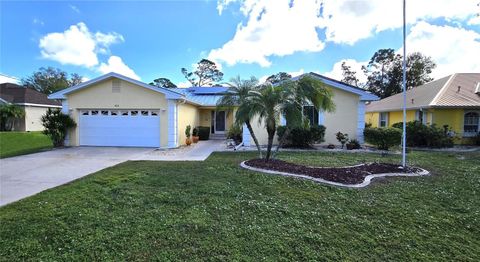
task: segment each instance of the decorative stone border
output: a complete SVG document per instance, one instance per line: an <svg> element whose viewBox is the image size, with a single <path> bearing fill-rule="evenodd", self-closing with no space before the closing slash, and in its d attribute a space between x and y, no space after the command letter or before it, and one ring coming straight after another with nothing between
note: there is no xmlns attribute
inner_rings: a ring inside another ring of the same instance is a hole
<svg viewBox="0 0 480 262"><path fill-rule="evenodd" d="M305 175L302 175L284 172L270 170L253 167L249 166L244 163L247 161L244 161L239 165L243 168L253 171L260 172L268 174L286 176L293 177L310 180L321 183L335 186L351 188L362 188L368 186L374 178L383 177L388 177L399 176L410 177L425 176L430 174L427 170L420 168L420 172L410 173L388 173L374 174L366 176L363 182L359 184L344 184L342 183L329 181L321 178L316 178ZM354 166L361 166L366 164L360 164ZM348 168L346 167L339 167L342 168ZM353 165L348 167L354 167Z"/></svg>

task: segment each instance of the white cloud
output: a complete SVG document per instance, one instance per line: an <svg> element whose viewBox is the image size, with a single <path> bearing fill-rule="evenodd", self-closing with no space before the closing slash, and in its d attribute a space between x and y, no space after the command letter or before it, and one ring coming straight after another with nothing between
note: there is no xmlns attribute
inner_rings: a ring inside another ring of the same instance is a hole
<svg viewBox="0 0 480 262"><path fill-rule="evenodd" d="M180 82L176 84L178 86L176 87L183 88L187 88L192 86L192 84L188 81L184 81L186 82Z"/></svg>
<svg viewBox="0 0 480 262"><path fill-rule="evenodd" d="M437 68L433 71L432 76L436 78L445 76L450 74L462 72L480 72L480 61L479 57L480 51L480 33L474 31L456 27L446 26L437 26L424 22L420 22L410 29L411 31L407 37L407 52L409 53L417 51L432 57L437 64Z"/></svg>
<svg viewBox="0 0 480 262"><path fill-rule="evenodd" d="M356 72L356 76L359 80L360 83L365 83L367 79L362 70L362 66L368 64L368 61L362 62L358 61L354 59L342 59L334 64L331 71L322 74L326 76L337 80L341 80L343 77L342 73L341 64L346 61L346 65L351 67L352 70Z"/></svg>
<svg viewBox="0 0 480 262"><path fill-rule="evenodd" d="M333 0L326 0L324 5L322 25L326 28L326 35L327 41L331 41L337 43L353 44L359 40L367 38L374 34L385 30L399 28L402 26L402 1L368 0L370 1L347 0L343 1ZM474 15L475 0L467 0L463 1L453 0L416 0L407 2L407 22L413 24L420 20L428 19L443 18L450 20L465 20Z"/></svg>
<svg viewBox="0 0 480 262"><path fill-rule="evenodd" d="M224 62L229 65L233 65L237 63L256 63L264 67L268 67L271 63L267 57L274 55L279 56L291 55L295 52L303 51L312 52L320 51L324 48L324 44L319 38L316 30L320 21L318 16L320 9L320 5L318 0L312 1L296 1L290 8L290 0L284 0L273 1L265 0L256 1L252 0L248 0L243 2L241 9L242 13L248 18L246 24L240 23L233 38L221 47L210 51L208 58L219 61ZM220 14L227 4L234 2L226 0L219 3L218 7Z"/></svg>
<svg viewBox="0 0 480 262"><path fill-rule="evenodd" d="M474 17L469 20L467 24L470 25L480 25L480 13L479 15Z"/></svg>
<svg viewBox="0 0 480 262"><path fill-rule="evenodd" d="M78 7L74 5L70 4L69 6L71 9L72 10L77 13L80 13L80 11Z"/></svg>
<svg viewBox="0 0 480 262"><path fill-rule="evenodd" d="M33 24L37 24L43 26L44 24L45 23L41 20L37 18L34 18L32 22Z"/></svg>
<svg viewBox="0 0 480 262"><path fill-rule="evenodd" d="M108 59L108 63L101 63L99 67L98 68L99 71L104 74L112 72L118 73L131 78L138 80L140 80L140 77L129 67L124 63L120 57L116 56L112 56Z"/></svg>
<svg viewBox="0 0 480 262"><path fill-rule="evenodd" d="M231 65L238 63L256 63L264 67L271 65L269 57L289 55L299 51L317 52L322 50L325 42L354 45L359 40L368 38L379 32L402 27L402 1L382 0L284 0L218 0L217 9L220 15L232 3L241 3L240 11L246 18L246 22L238 25L234 37L221 47L210 51L209 58L213 58ZM410 25L414 25L420 21L431 19L443 18L451 23L468 22L471 26L480 23L479 18L475 18L475 11L478 0L417 0L407 2L407 20ZM317 31L324 28L325 34L318 36Z"/></svg>
<svg viewBox="0 0 480 262"><path fill-rule="evenodd" d="M99 63L97 53L108 53L109 47L112 44L124 41L123 36L117 33L103 33L99 32L95 33L90 32L85 23L81 22L71 26L63 32L56 32L47 34L40 39L39 45L42 57L48 59L56 61L62 64L68 64L88 67L90 68L97 65Z"/></svg>

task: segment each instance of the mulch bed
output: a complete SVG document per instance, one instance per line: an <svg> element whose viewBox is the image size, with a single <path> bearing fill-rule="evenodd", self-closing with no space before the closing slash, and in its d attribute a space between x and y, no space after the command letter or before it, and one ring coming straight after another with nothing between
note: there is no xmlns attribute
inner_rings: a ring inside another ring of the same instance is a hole
<svg viewBox="0 0 480 262"><path fill-rule="evenodd" d="M401 169L399 165L386 163L369 163L364 165L351 167L339 167L341 168L329 167L325 168L321 167L311 167L290 163L280 160L271 160L267 162L262 159L253 159L245 162L245 164L252 167L288 173L304 175L316 178L320 178L329 181L352 185L355 184L359 184L363 182L366 176L373 174L390 173L414 173L419 171L420 169L413 167L407 167L405 170Z"/></svg>

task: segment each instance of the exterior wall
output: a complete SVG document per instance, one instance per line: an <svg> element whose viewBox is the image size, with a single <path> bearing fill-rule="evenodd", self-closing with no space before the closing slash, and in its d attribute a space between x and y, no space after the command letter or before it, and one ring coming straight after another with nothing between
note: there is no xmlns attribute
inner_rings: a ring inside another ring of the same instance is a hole
<svg viewBox="0 0 480 262"><path fill-rule="evenodd" d="M360 101L359 96L339 89L332 89L334 95L333 100L337 109L333 112L324 112L323 115L324 119L323 124L326 128L325 143L330 144L339 144L336 138L336 133L338 132L347 133L351 139L358 139L357 135L358 117L358 105Z"/></svg>
<svg viewBox="0 0 480 262"><path fill-rule="evenodd" d="M476 111L474 110L467 110L460 108L452 108L450 109L423 109L427 112L426 117L427 117L426 121L427 125L431 124L435 124L438 128L443 128L444 125L448 125L450 129L454 132L455 136L454 140L455 144L471 144L471 139L462 137L463 131L464 118L464 114L468 111ZM388 126L392 126L394 123L403 122L403 112L401 111L388 112ZM366 123L371 123L373 127L378 127L379 123L379 112L369 112L365 114L365 119ZM416 110L407 110L407 122L416 120Z"/></svg>
<svg viewBox="0 0 480 262"><path fill-rule="evenodd" d="M165 95L121 80L121 85L120 92L112 92L112 80L109 79L73 93L67 95L68 103L68 112L78 125L79 121L79 110L84 109L141 109L160 110L160 143L161 147L168 147L168 107ZM79 130L78 126L69 132L69 146L79 146Z"/></svg>
<svg viewBox="0 0 480 262"><path fill-rule="evenodd" d="M253 118L251 121L252 128L256 137L257 138L260 145L267 145L268 143L268 134L266 130L266 128L263 122L259 124L259 120L258 117ZM273 144L278 144L278 138L276 134L274 138ZM255 146L253 139L250 139L250 144L251 146ZM248 134L248 129L247 132Z"/></svg>
<svg viewBox="0 0 480 262"><path fill-rule="evenodd" d="M186 137L185 132L187 124L191 126L191 131L192 133L194 127L198 126L200 122L200 113L197 107L193 105L189 104L179 104L178 107L178 139L179 145L185 145Z"/></svg>
<svg viewBox="0 0 480 262"><path fill-rule="evenodd" d="M26 106L25 107L25 131L40 131L44 130L44 128L41 122L41 117L46 114L46 112L48 108L46 107Z"/></svg>

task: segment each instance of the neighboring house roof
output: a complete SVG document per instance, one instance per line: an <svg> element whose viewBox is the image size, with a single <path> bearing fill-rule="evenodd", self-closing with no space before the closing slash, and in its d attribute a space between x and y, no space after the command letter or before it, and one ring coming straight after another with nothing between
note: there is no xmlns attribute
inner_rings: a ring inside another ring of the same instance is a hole
<svg viewBox="0 0 480 262"><path fill-rule="evenodd" d="M457 73L425 84L406 91L407 101L406 109L414 109L434 107L480 107L480 94L476 94L475 90L480 83L480 73ZM373 102L366 106L366 112L374 112L397 111L403 109L403 94L401 93L385 98L379 101Z"/></svg>
<svg viewBox="0 0 480 262"><path fill-rule="evenodd" d="M174 91L170 89L157 87L155 86L149 85L140 81L127 77L117 73L112 72L79 84L59 91L48 96L49 99L66 99L66 95L73 92L77 91L92 85L99 82L112 78L117 78L130 83L143 87L150 90L165 94L168 99L182 99L183 95Z"/></svg>
<svg viewBox="0 0 480 262"><path fill-rule="evenodd" d="M7 83L19 84L20 82L20 80L18 78L4 74L0 73L0 84Z"/></svg>
<svg viewBox="0 0 480 262"><path fill-rule="evenodd" d="M55 100L48 99L46 95L36 90L30 88L26 88L15 84L7 83L3 83L5 84L0 84L0 99L5 102L8 103L20 105L26 105L30 104L34 105L57 106L61 106L61 103Z"/></svg>

